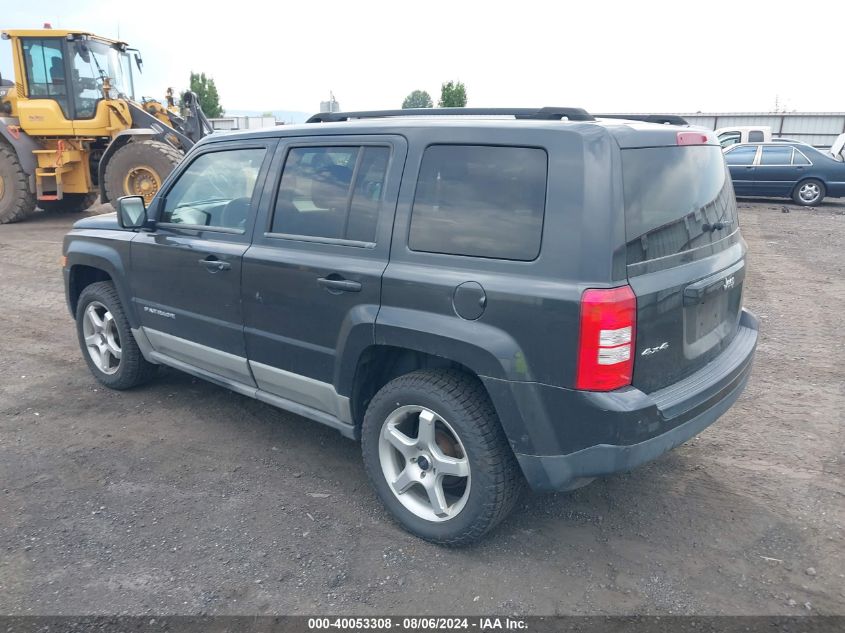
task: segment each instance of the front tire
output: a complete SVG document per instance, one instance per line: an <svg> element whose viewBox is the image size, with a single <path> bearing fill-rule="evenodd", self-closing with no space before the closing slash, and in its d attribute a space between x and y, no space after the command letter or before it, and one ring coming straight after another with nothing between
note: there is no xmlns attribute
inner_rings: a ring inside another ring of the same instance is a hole
<svg viewBox="0 0 845 633"><path fill-rule="evenodd" d="M17 155L13 149L3 141L0 141L0 224L13 223L23 219L35 212L36 206L35 195L29 190L28 178L21 165Z"/></svg>
<svg viewBox="0 0 845 633"><path fill-rule="evenodd" d="M803 206L815 206L821 203L826 195L826 189L824 183L816 179L806 179L797 184L793 192L792 197L796 204Z"/></svg>
<svg viewBox="0 0 845 633"><path fill-rule="evenodd" d="M107 280L89 285L81 293L76 310L77 332L81 350L90 370L97 380L107 387L118 390L128 389L144 383L151 379L158 367L144 359L131 331L130 326L113 283Z"/></svg>
<svg viewBox="0 0 845 633"><path fill-rule="evenodd" d="M91 207L96 201L98 197L97 192L85 194L65 194L61 200L38 201L38 205L45 211L53 213L79 213L84 211Z"/></svg>
<svg viewBox="0 0 845 633"><path fill-rule="evenodd" d="M406 530L428 541L449 546L463 546L482 538L509 514L523 486L521 473L487 394L478 379L456 370L421 370L394 379L379 391L368 406L362 428L362 449L365 467L378 496L390 512Z"/></svg>
<svg viewBox="0 0 845 633"><path fill-rule="evenodd" d="M110 202L115 203L121 196L140 195L148 205L160 188L164 180L182 159L182 155L178 150L163 142L149 139L140 141L130 141L116 151L107 164L104 177L106 194Z"/></svg>

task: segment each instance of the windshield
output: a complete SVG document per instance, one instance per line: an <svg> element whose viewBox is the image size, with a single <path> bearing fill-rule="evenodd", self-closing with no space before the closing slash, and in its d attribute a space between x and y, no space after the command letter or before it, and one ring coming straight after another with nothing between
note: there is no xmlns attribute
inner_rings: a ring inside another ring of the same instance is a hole
<svg viewBox="0 0 845 633"><path fill-rule="evenodd" d="M719 146L688 146L684 147L664 147L624 150L622 159L628 263L633 264L690 250L716 242L734 232L737 227L736 205L732 183Z"/></svg>
<svg viewBox="0 0 845 633"><path fill-rule="evenodd" d="M95 40L78 40L72 43L72 62L76 77L75 104L77 118L90 118L94 116L97 102L102 98L103 78L109 78L114 96L132 96L132 82L127 55L108 44Z"/></svg>

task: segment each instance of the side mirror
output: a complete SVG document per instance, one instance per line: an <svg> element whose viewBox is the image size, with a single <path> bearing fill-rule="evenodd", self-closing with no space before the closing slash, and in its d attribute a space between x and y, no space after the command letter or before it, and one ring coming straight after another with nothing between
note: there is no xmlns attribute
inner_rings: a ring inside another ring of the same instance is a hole
<svg viewBox="0 0 845 633"><path fill-rule="evenodd" d="M119 224L122 228L131 229L136 229L144 227L147 223L148 219L144 199L142 196L125 196L118 199L116 205Z"/></svg>

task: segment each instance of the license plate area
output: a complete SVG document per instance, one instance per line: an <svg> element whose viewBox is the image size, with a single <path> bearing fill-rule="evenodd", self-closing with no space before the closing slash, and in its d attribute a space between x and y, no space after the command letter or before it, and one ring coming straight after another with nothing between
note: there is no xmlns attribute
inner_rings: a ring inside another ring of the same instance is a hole
<svg viewBox="0 0 845 633"><path fill-rule="evenodd" d="M707 294L699 304L684 307L684 322L685 356L689 359L696 358L731 338L735 332L741 308L742 296L742 285Z"/></svg>

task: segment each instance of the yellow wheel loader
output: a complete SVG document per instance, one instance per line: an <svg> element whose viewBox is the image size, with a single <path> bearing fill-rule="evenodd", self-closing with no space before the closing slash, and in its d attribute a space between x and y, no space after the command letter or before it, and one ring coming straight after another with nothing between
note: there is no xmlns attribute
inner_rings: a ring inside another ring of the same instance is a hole
<svg viewBox="0 0 845 633"><path fill-rule="evenodd" d="M125 195L140 195L150 201L185 152L213 129L192 92L183 93L180 110L169 89L165 105L153 100L135 101L132 56L139 72L142 67L141 53L122 42L80 31L45 28L36 30L5 30L0 35L11 43L14 78L0 77L0 224L21 220L34 211L37 206L49 211L78 212L90 207L99 195L104 203Z"/></svg>

